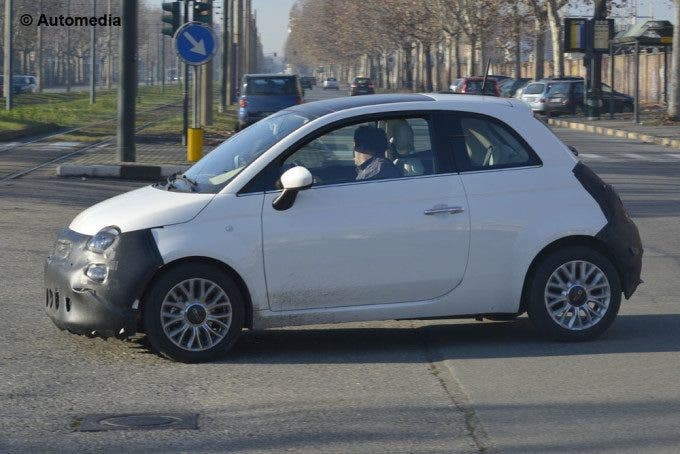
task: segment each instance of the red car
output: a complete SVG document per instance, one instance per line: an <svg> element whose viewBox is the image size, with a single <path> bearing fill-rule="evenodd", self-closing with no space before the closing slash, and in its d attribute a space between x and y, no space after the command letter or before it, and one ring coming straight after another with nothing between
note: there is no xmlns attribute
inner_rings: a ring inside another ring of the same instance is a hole
<svg viewBox="0 0 680 454"><path fill-rule="evenodd" d="M462 78L460 82L456 84L456 88L455 93L482 95L494 96L501 97L500 90L497 80L493 78L487 78L485 84L484 81L484 77L478 76L471 77ZM482 93L482 85L484 84L484 88Z"/></svg>

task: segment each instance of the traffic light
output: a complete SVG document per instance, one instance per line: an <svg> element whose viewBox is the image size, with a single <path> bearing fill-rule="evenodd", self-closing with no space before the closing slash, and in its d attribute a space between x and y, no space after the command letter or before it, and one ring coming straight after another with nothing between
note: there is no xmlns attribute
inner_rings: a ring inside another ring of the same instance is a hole
<svg viewBox="0 0 680 454"><path fill-rule="evenodd" d="M213 21L212 18L212 0L206 1L195 1L193 7L193 21L199 22L207 25L211 25Z"/></svg>
<svg viewBox="0 0 680 454"><path fill-rule="evenodd" d="M163 13L162 22L169 25L163 25L162 34L167 35L173 37L180 24L180 1L175 1L173 2L166 2L162 3L162 7ZM166 12L170 12L169 16Z"/></svg>

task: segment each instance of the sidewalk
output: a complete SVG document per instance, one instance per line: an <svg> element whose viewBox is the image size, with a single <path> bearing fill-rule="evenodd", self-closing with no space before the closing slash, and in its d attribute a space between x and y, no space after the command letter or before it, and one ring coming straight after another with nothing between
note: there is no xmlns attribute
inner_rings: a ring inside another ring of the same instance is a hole
<svg viewBox="0 0 680 454"><path fill-rule="evenodd" d="M193 163L186 161L187 153L186 146L182 146L176 139L149 139L141 138L136 142L136 162L122 162L118 161L118 152L115 142L88 147L82 153L75 156L57 168L57 175L61 177L92 177L154 180L166 177L178 172L182 172L189 168ZM207 154L218 145L220 141L207 140L203 147L203 156Z"/></svg>
<svg viewBox="0 0 680 454"><path fill-rule="evenodd" d="M610 120L608 115L604 114L600 120L588 120L582 117L548 118L549 125L562 127L599 134L624 138L663 145L676 149L680 149L680 123L664 122L657 112L646 111L641 113L641 122L637 124L633 123L631 114L617 114L616 118Z"/></svg>

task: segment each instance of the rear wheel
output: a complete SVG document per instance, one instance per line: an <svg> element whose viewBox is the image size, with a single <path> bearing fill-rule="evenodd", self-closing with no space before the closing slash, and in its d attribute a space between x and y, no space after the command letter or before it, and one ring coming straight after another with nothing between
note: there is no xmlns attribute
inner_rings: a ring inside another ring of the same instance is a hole
<svg viewBox="0 0 680 454"><path fill-rule="evenodd" d="M208 264L198 263L186 263L170 269L153 284L145 298L143 312L145 329L149 340L154 350L171 359L183 362L199 362L211 360L224 355L238 339L244 324L244 300L237 286L232 279L220 270Z"/></svg>
<svg viewBox="0 0 680 454"><path fill-rule="evenodd" d="M592 248L580 246L557 250L546 257L536 266L531 282L527 311L533 324L540 333L549 338L564 341L580 341L594 339L603 333L613 322L618 312L621 299L621 287L617 271L607 257Z"/></svg>

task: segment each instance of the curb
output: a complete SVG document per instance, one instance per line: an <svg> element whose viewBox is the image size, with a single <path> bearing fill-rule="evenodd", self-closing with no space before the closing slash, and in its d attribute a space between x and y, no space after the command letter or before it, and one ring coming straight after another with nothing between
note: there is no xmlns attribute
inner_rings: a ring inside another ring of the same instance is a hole
<svg viewBox="0 0 680 454"><path fill-rule="evenodd" d="M558 120L550 118L547 123L554 126L563 127L576 130L611 136L636 140L647 143L652 143L667 146L673 148L680 149L680 139L674 139L618 129L596 126L578 122L573 122L562 120Z"/></svg>
<svg viewBox="0 0 680 454"><path fill-rule="evenodd" d="M185 165L143 165L131 163L124 163L112 165L84 165L64 164L57 167L57 176L62 177L81 177L104 178L117 178L131 180L157 180L168 177L176 173L185 171L191 166Z"/></svg>

